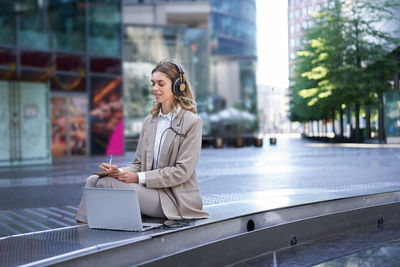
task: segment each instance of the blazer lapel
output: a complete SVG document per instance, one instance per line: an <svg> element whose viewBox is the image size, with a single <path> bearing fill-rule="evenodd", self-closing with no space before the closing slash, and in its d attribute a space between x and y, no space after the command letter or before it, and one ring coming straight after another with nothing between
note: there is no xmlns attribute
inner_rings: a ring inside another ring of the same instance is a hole
<svg viewBox="0 0 400 267"><path fill-rule="evenodd" d="M169 149L173 141L176 136L176 133L171 129L169 129L166 134L166 136L161 149L158 166L160 168L165 167L167 155L168 155ZM178 132L180 132L181 127L180 122L183 112L183 108L173 120L172 123L172 128Z"/></svg>
<svg viewBox="0 0 400 267"><path fill-rule="evenodd" d="M154 116L151 120L149 126L148 135L146 139L146 166L145 170L148 171L152 169L153 162L154 156L154 147L155 139L157 128L158 120L158 116Z"/></svg>

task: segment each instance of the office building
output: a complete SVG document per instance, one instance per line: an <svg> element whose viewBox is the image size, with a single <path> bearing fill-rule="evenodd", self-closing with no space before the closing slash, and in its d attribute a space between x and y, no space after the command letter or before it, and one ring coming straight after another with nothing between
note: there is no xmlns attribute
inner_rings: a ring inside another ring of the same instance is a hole
<svg viewBox="0 0 400 267"><path fill-rule="evenodd" d="M178 58L187 70L198 100L198 108L201 114L222 109L227 106L235 105L256 111L255 74L256 53L255 46L255 0L235 1L168 1L146 0L137 1L105 0L71 0L15 1L8 0L0 2L0 134L5 137L0 144L0 165L14 165L50 163L53 158L80 155L122 154L126 150L124 136L139 131L143 117L149 112L153 100L149 79L152 67L161 59L167 57ZM205 133L209 128L206 115L204 116Z"/></svg>
<svg viewBox="0 0 400 267"><path fill-rule="evenodd" d="M400 73L395 73L393 76L393 89L391 92L387 92L384 96L385 110L385 122L386 138L388 143L400 143L400 88L399 83ZM397 18L389 21L385 21L380 25L380 29L384 31L392 34L392 36L400 39L400 8L396 9L392 17ZM391 47L393 54L397 55L400 62L400 43Z"/></svg>
<svg viewBox="0 0 400 267"><path fill-rule="evenodd" d="M316 11L317 12L321 10L321 6L328 0L288 0L288 47L289 77L291 77L293 72L294 65L294 61L296 56L296 51L301 49L301 41L302 33L303 29L307 29L313 25L312 17L312 13Z"/></svg>
<svg viewBox="0 0 400 267"><path fill-rule="evenodd" d="M187 71L195 92L199 112L203 119L203 135L210 134L209 114L234 106L242 108L255 113L257 100L255 71L257 58L256 51L255 0L233 1L199 0L195 1L131 0L125 0L123 9L124 27L124 68L126 119L125 132L126 136L137 137L141 126L141 121L151 108L153 99L149 81L152 67L163 58L177 58Z"/></svg>
<svg viewBox="0 0 400 267"><path fill-rule="evenodd" d="M288 118L288 114L289 106L287 95L288 95L288 89L283 87L270 86L266 85L259 85L258 99L260 126L261 132L265 134L282 133L287 133L291 132L291 124Z"/></svg>
<svg viewBox="0 0 400 267"><path fill-rule="evenodd" d="M10 0L0 3L0 130L2 138L0 150L0 165L11 165L49 163L53 157L61 156L114 153L123 153L123 111L122 107L121 0L50 0L36 1Z"/></svg>

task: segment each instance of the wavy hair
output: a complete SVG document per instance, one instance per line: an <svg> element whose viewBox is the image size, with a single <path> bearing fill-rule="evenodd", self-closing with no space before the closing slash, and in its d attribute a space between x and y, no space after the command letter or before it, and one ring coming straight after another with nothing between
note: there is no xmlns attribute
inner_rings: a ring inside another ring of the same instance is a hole
<svg viewBox="0 0 400 267"><path fill-rule="evenodd" d="M175 79L180 77L180 73L175 63L181 68L183 73L182 75L186 85L186 89L182 93L180 96L174 94L173 111L174 112L176 111L178 104L184 109L192 112L197 115L196 104L193 92L184 70L181 64L175 60L171 59L164 59L157 64L154 68L151 73L160 72L164 74L172 81ZM158 114L161 107L161 103L156 103L152 109L150 113L154 116Z"/></svg>

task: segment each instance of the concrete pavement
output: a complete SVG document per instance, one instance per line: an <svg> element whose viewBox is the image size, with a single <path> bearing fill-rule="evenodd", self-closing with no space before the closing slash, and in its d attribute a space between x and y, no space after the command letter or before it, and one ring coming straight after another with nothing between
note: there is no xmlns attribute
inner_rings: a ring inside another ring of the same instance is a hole
<svg viewBox="0 0 400 267"><path fill-rule="evenodd" d="M211 205L219 203L253 199L258 200L266 200L272 203L291 204L301 199L310 202L315 200L330 199L346 196L388 191L400 189L400 146L392 146L352 144L329 144L315 143L291 136L277 136L277 146L270 146L266 141L263 148L250 147L217 149L203 148L197 170L199 183L203 197L204 205ZM74 214L81 197L81 189L87 176L93 171L97 170L97 166L100 162L109 160L104 156L56 159L51 166L39 166L0 168L0 236L18 233L55 228L74 224ZM123 156L113 156L113 162L122 166L128 164L135 157L132 151Z"/></svg>

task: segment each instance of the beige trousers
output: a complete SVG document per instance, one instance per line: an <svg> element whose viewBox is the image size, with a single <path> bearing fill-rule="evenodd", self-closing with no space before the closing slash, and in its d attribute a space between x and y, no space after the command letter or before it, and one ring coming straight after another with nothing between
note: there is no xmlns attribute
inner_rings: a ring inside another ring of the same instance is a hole
<svg viewBox="0 0 400 267"><path fill-rule="evenodd" d="M162 211L160 199L158 191L155 189L146 188L146 187L140 184L132 183L127 183L123 182L111 177L100 178L96 175L92 175L87 178L85 187L105 188L126 189L135 189L138 194L140 208L142 214L152 217L160 218L164 218L166 217ZM86 211L84 202L82 197L76 217L77 222L78 221L87 223Z"/></svg>

